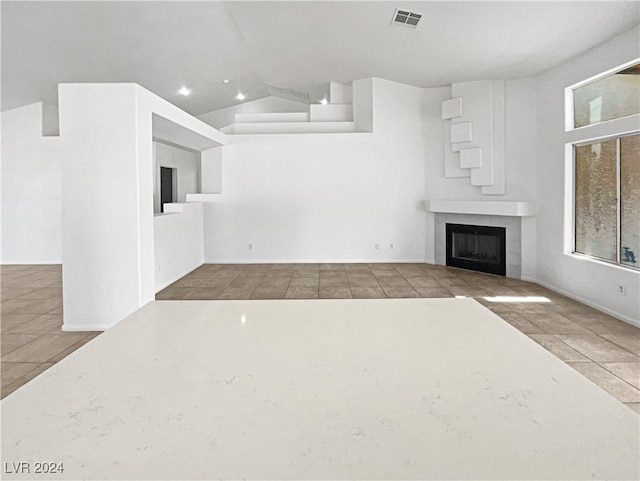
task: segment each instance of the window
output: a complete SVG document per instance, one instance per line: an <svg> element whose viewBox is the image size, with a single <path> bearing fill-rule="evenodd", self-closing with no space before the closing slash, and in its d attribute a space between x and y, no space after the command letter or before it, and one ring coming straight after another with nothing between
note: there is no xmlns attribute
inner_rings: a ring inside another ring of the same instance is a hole
<svg viewBox="0 0 640 481"><path fill-rule="evenodd" d="M636 120L609 122L623 117L636 116L640 121L640 64L637 60L622 67L618 71L568 88L568 115L572 120L572 127L579 130L578 140L571 144L573 148L573 239L572 252L588 256L627 267L640 268L640 164L640 136ZM620 122L626 123L626 127L621 127Z"/></svg>
<svg viewBox="0 0 640 481"><path fill-rule="evenodd" d="M574 129L618 118L640 113L640 64L636 64L618 72L599 79L573 89L574 119Z"/></svg>
<svg viewBox="0 0 640 481"><path fill-rule="evenodd" d="M574 146L575 198L574 202L575 238L575 252L632 267L638 267L637 257L640 253L640 134L636 134Z"/></svg>

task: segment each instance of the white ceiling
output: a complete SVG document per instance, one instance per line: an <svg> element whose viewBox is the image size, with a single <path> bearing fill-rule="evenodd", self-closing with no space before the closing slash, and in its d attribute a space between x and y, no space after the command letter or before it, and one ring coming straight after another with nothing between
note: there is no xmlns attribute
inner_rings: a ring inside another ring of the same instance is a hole
<svg viewBox="0 0 640 481"><path fill-rule="evenodd" d="M234 97L239 89L248 94L247 101L267 94L267 84L310 93L315 100L325 92L329 81L343 82L373 76L424 87L474 79L532 77L640 23L640 1L514 1L504 2L482 1L408 2L294 1L106 2L54 2L3 1L1 7L2 73L2 111L38 101L57 103L57 84L63 82L136 82L195 115L237 103ZM395 8L407 9L424 15L417 29L389 25ZM189 98L176 95L182 85L194 90ZM232 79L229 85L222 84L224 78Z"/></svg>

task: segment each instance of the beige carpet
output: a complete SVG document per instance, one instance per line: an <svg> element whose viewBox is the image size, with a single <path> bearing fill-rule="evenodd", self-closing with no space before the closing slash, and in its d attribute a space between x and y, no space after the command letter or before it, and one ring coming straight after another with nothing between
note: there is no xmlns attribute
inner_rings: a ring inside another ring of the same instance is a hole
<svg viewBox="0 0 640 481"><path fill-rule="evenodd" d="M639 479L640 443L637 415L472 299L384 299L376 300L240 301L158 301L149 304L2 401L2 458L5 479L579 479ZM63 463L64 473L34 475L35 462ZM19 463L28 463L31 474L18 474Z"/></svg>

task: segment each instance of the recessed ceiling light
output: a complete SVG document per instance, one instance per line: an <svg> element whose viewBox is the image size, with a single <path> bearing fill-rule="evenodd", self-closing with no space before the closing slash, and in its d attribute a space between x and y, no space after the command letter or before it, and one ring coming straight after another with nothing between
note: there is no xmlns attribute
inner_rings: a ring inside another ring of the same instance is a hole
<svg viewBox="0 0 640 481"><path fill-rule="evenodd" d="M221 82L223 82L223 84L229 84L230 82L230 80L229 79L225 79Z"/></svg>
<svg viewBox="0 0 640 481"><path fill-rule="evenodd" d="M178 94L185 96L189 96L191 93L191 89L189 89L183 86L178 90Z"/></svg>
<svg viewBox="0 0 640 481"><path fill-rule="evenodd" d="M328 100L325 98L324 98L319 102L323 105L327 105L328 104Z"/></svg>
<svg viewBox="0 0 640 481"><path fill-rule="evenodd" d="M242 101L243 100L246 98L245 94L244 94L240 92L236 95L236 97L235 98Z"/></svg>

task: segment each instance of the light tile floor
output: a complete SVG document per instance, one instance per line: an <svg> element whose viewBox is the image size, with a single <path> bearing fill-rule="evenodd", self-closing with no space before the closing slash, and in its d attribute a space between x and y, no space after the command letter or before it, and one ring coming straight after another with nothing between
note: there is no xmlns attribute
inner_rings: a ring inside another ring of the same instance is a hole
<svg viewBox="0 0 640 481"><path fill-rule="evenodd" d="M640 329L535 284L518 280L447 267L422 264L254 264L250 265L204 265L158 293L156 300L215 299L290 299L446 297L461 296L472 297L635 411L640 413ZM61 266L7 266L2 268L2 398L93 338L97 333L61 333L62 311ZM550 302L513 302L521 298L544 297Z"/></svg>

